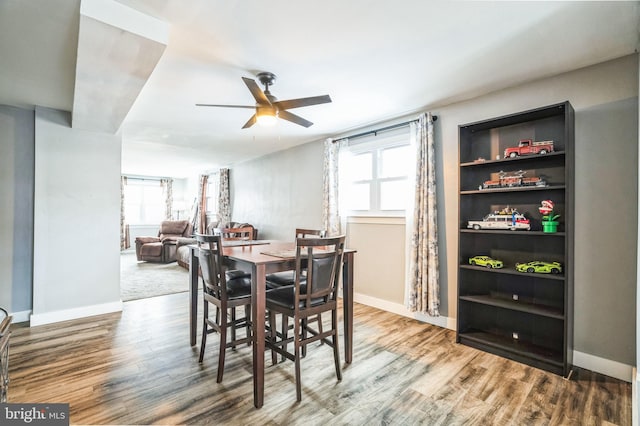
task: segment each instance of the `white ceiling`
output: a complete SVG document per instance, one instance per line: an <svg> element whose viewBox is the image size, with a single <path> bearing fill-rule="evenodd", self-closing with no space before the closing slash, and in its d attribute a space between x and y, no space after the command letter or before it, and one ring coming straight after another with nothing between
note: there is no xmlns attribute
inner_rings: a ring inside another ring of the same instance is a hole
<svg viewBox="0 0 640 426"><path fill-rule="evenodd" d="M294 1L276 0L118 0L121 4L168 23L167 48L154 50L160 58L148 77L131 65L131 55L117 55L115 50L102 52L115 66L144 76L141 86L128 93L134 103L126 105L119 130L123 139L123 173L182 177L232 164L306 142L342 134L367 125L473 97L507 87L631 54L638 48L639 2L465 2L410 0L385 1L355 0ZM85 31L80 31L80 0L0 0L0 104L27 107L37 105L69 111L84 97L110 98L108 87L97 83L109 78L109 69L88 55L100 54L100 43L92 51ZM242 130L252 110L196 107L196 103L253 105L254 101L240 77L254 77L258 71L272 71L278 78L271 90L280 100L329 94L334 102L292 111L316 124L307 129L282 120L273 129L256 126ZM114 0L84 0L103 4Z"/></svg>

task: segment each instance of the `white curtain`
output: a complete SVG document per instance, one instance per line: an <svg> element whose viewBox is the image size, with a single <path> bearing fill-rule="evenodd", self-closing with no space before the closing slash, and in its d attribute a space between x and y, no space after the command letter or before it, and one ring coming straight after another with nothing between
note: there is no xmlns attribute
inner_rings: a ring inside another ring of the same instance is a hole
<svg viewBox="0 0 640 426"><path fill-rule="evenodd" d="M439 317L440 300L439 295L439 270L436 199L435 164L435 146L433 134L433 119L431 113L420 115L418 122L411 124L412 143L415 147L416 158L412 184L415 194L413 202L406 210L407 248L407 258L406 307L413 312L420 312Z"/></svg>

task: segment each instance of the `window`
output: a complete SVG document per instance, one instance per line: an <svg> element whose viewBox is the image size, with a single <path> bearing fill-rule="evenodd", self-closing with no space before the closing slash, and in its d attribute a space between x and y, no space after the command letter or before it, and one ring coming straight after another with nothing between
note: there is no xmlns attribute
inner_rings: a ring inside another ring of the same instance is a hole
<svg viewBox="0 0 640 426"><path fill-rule="evenodd" d="M207 216L211 218L215 218L218 212L219 188L219 173L213 173L208 176L206 194L206 212Z"/></svg>
<svg viewBox="0 0 640 426"><path fill-rule="evenodd" d="M347 149L348 153L341 161L340 167L341 173L341 203L351 215L375 215L394 216L403 215L407 201L409 184L408 175L413 168L413 153L410 143L410 127L404 127L375 136L359 139L349 144Z"/></svg>
<svg viewBox="0 0 640 426"><path fill-rule="evenodd" d="M124 190L125 217L126 223L133 225L156 225L161 223L165 218L165 211L166 207L165 198L162 187L159 180L128 178Z"/></svg>

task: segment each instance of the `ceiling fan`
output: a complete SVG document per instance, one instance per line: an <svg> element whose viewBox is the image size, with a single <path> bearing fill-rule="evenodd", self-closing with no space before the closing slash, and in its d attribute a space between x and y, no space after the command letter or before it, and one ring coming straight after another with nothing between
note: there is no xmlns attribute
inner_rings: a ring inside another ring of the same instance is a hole
<svg viewBox="0 0 640 426"><path fill-rule="evenodd" d="M239 108L255 109L255 113L246 123L242 128L249 128L257 122L266 124L275 123L278 118L284 119L299 125L309 128L313 123L303 118L288 111L290 109L332 102L329 95L327 95L278 101L276 97L271 94L269 88L274 82L276 78L275 74L268 72L261 72L257 74L258 80L264 85L265 89L264 91L260 89L255 80L249 78L241 77L256 101L256 106L234 105L200 104L195 104L197 106Z"/></svg>

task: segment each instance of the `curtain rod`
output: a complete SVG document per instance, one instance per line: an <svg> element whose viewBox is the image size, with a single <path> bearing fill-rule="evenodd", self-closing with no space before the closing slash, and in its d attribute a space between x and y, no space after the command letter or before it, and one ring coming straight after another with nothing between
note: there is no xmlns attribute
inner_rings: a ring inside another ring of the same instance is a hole
<svg viewBox="0 0 640 426"><path fill-rule="evenodd" d="M368 131L349 136L342 137L337 139L333 140L334 143L345 139L353 139L366 136L373 134L377 136L377 133L380 132L391 130L402 127L410 125L412 123L416 123L420 120L415 119L404 122L388 126L381 128ZM433 121L437 121L438 116L432 116Z"/></svg>
<svg viewBox="0 0 640 426"><path fill-rule="evenodd" d="M123 174L120 176L135 180L152 180L159 181L162 179L174 179L170 177L149 176L139 175Z"/></svg>

